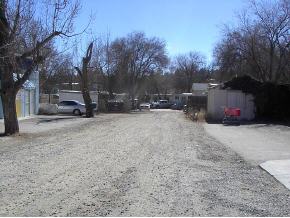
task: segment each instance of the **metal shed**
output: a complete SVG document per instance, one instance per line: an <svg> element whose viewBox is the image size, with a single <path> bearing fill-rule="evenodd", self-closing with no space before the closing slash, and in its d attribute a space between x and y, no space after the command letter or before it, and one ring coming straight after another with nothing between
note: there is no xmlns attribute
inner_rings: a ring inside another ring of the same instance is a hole
<svg viewBox="0 0 290 218"><path fill-rule="evenodd" d="M16 107L17 117L24 117L33 115L38 113L39 105L39 75L37 71L35 71L28 80L24 83L22 87L18 92L16 96ZM4 118L1 96L0 98L0 119ZM17 79L16 77L15 75L15 79Z"/></svg>
<svg viewBox="0 0 290 218"><path fill-rule="evenodd" d="M254 99L253 95L249 94L246 94L239 90L230 90L214 89L210 89L208 93L207 106L207 115L209 119L216 120L222 120L224 115L224 107L237 107L241 109L241 115L239 119L244 120L253 120L255 117L255 108Z"/></svg>

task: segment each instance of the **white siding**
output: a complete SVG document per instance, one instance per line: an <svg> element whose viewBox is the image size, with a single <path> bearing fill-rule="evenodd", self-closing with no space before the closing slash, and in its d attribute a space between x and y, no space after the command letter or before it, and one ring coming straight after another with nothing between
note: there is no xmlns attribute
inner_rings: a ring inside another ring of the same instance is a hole
<svg viewBox="0 0 290 218"><path fill-rule="evenodd" d="M35 114L36 110L35 103L35 90L30 90L30 115Z"/></svg>
<svg viewBox="0 0 290 218"><path fill-rule="evenodd" d="M208 88L208 83L193 83L192 88L193 91L206 91Z"/></svg>
<svg viewBox="0 0 290 218"><path fill-rule="evenodd" d="M222 119L224 115L223 111L224 107L237 107L241 109L241 114L240 119L245 120L250 120L254 119L255 115L254 110L255 110L255 106L253 100L254 99L252 95L243 93L242 91L236 90L228 90L210 89L208 95L208 101L207 110L208 116L212 119L216 120L220 120Z"/></svg>
<svg viewBox="0 0 290 218"><path fill-rule="evenodd" d="M25 90L24 92L25 98L24 96L25 102L24 100L25 104L25 111L24 116L29 116L30 114L30 94L29 90Z"/></svg>

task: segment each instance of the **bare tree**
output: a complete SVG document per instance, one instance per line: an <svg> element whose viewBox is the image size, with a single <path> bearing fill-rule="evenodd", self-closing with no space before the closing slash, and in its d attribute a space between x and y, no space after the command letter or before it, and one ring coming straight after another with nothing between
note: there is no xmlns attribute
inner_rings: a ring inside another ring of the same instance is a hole
<svg viewBox="0 0 290 218"><path fill-rule="evenodd" d="M104 86L107 90L112 98L113 94L115 87L115 77L117 72L116 67L117 69L117 65L116 61L117 61L116 55L113 54L112 42L111 44L109 36L108 34L105 39L105 40L100 39L96 41L96 45L94 49L92 61L92 66L97 72L95 73L100 73L103 77Z"/></svg>
<svg viewBox="0 0 290 218"><path fill-rule="evenodd" d="M43 61L42 51L49 43L53 43L54 39L59 36L70 37L73 32L73 22L79 10L79 3L74 1L64 0L41 1L31 0L0 0L0 54L1 96L3 105L5 128L5 134L14 134L19 132L19 127L17 118L15 101L17 92L32 73L37 65Z"/></svg>
<svg viewBox="0 0 290 218"><path fill-rule="evenodd" d="M290 61L289 63L290 55L290 0L278 0L271 2L263 0L250 2L250 13L244 13L240 15L240 22L238 26L234 28L227 28L225 31L225 35L221 43L216 47L215 54L217 64L224 73L232 75L239 74L249 74L255 78L263 82L268 82L279 83L289 81L290 77Z"/></svg>
<svg viewBox="0 0 290 218"><path fill-rule="evenodd" d="M85 105L86 111L86 117L89 118L94 116L93 108L92 105L92 101L90 95L88 76L88 69L91 58L92 58L93 42L88 46L85 57L83 57L82 62L82 68L80 71L79 67L75 67L76 70L79 76L81 83L81 89Z"/></svg>
<svg viewBox="0 0 290 218"><path fill-rule="evenodd" d="M196 52L190 52L189 54L177 56L175 62L175 67L176 69L175 74L180 76L183 80L185 84L184 84L186 88L186 92L191 92L192 83L193 83L195 78L200 70L205 64L205 58L200 54Z"/></svg>
<svg viewBox="0 0 290 218"><path fill-rule="evenodd" d="M59 52L55 51L50 55L48 56L40 66L39 71L40 77L39 81L40 87L40 92L43 93L50 94L57 91L59 89L68 89L72 90L80 87L76 86L77 81L78 83L78 79L73 68L73 65L71 55L67 54L60 54Z"/></svg>
<svg viewBox="0 0 290 218"><path fill-rule="evenodd" d="M123 91L128 92L131 98L134 99L136 95L141 90L141 84L145 82L145 77L148 75L160 70L168 64L168 58L165 49L165 43L159 39L155 38L147 38L144 33L132 33L124 37L115 39L111 42L107 38L104 43L102 40L95 49L93 61L93 66L104 75L106 82L106 87L111 94L115 91Z"/></svg>
<svg viewBox="0 0 290 218"><path fill-rule="evenodd" d="M157 38L146 38L145 33L131 33L122 41L126 43L125 44L125 56L127 63L127 70L128 70L127 74L128 90L130 95L133 100L138 90L138 83L142 81L146 75L148 75L164 67L168 64L168 58L166 54L165 47L165 43Z"/></svg>

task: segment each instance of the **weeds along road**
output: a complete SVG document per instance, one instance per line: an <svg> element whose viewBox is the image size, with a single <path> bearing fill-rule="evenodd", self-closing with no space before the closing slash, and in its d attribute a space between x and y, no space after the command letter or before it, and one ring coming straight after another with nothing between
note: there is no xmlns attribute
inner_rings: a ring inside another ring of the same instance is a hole
<svg viewBox="0 0 290 218"><path fill-rule="evenodd" d="M65 127L45 132L24 134L15 138L0 138L0 216L220 216L290 216L290 192L273 178L258 167L246 162L238 155L205 133L202 124L194 123L186 119L182 112L165 110L144 113L122 114L108 114L84 121L78 126L76 122ZM57 126L60 121L52 121L47 126Z"/></svg>

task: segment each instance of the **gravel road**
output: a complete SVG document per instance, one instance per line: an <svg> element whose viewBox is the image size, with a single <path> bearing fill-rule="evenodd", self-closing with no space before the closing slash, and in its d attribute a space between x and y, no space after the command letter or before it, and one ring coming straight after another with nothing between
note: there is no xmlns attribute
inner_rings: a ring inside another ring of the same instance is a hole
<svg viewBox="0 0 290 218"><path fill-rule="evenodd" d="M290 216L290 191L257 166L246 161L228 147L222 144L207 134L202 124L187 120L182 112L161 110L156 111L126 114L111 114L101 115L91 119L73 118L72 122L53 119L44 124L40 124L39 131L31 131L16 137L0 138L0 216ZM82 120L79 125L76 119ZM62 126L61 122L68 122Z"/></svg>

